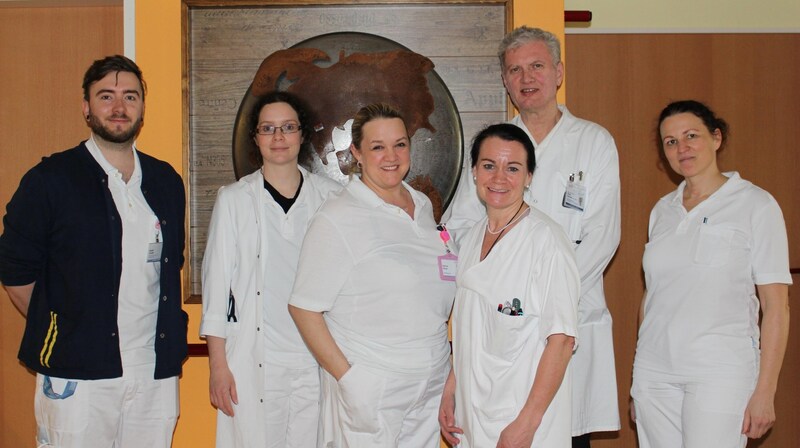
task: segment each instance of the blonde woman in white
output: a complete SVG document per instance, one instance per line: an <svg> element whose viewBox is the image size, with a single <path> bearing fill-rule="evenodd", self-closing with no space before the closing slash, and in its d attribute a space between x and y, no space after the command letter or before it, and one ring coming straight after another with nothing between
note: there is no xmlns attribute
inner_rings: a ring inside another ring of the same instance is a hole
<svg viewBox="0 0 800 448"><path fill-rule="evenodd" d="M403 181L410 168L410 140L402 117L398 111L385 104L373 104L360 109L353 122L351 151L360 168L360 176L354 177L341 192L331 197L315 216L303 245L297 277L290 301L290 311L303 337L322 368L321 432L317 446L347 448L439 448L437 410L444 382L449 371L447 329L455 289L452 274L447 275L454 258L437 228L430 200Z"/></svg>

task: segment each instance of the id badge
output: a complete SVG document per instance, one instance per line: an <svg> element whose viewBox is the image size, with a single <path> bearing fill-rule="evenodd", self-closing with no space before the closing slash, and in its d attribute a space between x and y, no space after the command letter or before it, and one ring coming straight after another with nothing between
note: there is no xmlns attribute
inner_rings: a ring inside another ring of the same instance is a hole
<svg viewBox="0 0 800 448"><path fill-rule="evenodd" d="M570 175L570 176L562 202L563 207L580 211L584 211L586 200L586 188L583 182L583 171L579 172L577 182L574 174Z"/></svg>
<svg viewBox="0 0 800 448"><path fill-rule="evenodd" d="M159 262L161 257L163 242L156 242L154 243L148 243L147 263Z"/></svg>
<svg viewBox="0 0 800 448"><path fill-rule="evenodd" d="M438 257L438 264L440 279L446 281L455 281L457 269L458 257L452 253L449 252L445 254Z"/></svg>

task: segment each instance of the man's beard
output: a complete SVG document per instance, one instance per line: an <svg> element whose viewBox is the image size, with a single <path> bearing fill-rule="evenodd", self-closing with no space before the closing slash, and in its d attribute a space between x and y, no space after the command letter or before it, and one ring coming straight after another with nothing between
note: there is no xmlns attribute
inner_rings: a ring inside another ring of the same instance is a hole
<svg viewBox="0 0 800 448"><path fill-rule="evenodd" d="M98 118L90 112L88 118L88 124L94 134L109 142L121 144L124 143L131 143L138 135L141 129L143 122L143 117L141 117L133 123L129 129L125 131L115 131L104 126Z"/></svg>

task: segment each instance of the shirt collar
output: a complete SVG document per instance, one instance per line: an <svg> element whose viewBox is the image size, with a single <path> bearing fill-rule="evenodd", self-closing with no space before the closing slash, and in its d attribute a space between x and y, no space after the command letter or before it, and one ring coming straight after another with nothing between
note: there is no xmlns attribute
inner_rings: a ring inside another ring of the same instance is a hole
<svg viewBox="0 0 800 448"><path fill-rule="evenodd" d="M85 144L89 152L107 175L111 175L119 172L104 156L94 139L94 134L92 134ZM142 174L137 151L134 144L132 148L134 157L134 170L129 183L132 181L140 181Z"/></svg>
<svg viewBox="0 0 800 448"><path fill-rule="evenodd" d="M532 134L523 121L521 115L515 116L510 122L524 130L534 145L537 157L541 147L546 147L549 142L553 137L551 137L559 132L560 127L565 126L565 122L571 121L574 118L565 105L559 104L557 106L561 114L561 116L553 127L541 142L536 142Z"/></svg>
<svg viewBox="0 0 800 448"><path fill-rule="evenodd" d="M738 172L734 171L721 173L729 179L716 191L711 196L716 195L721 192L724 193L731 189L736 187L741 182L741 178ZM683 192L686 186L686 182L684 179L678 186L671 202L676 205L683 205Z"/></svg>
<svg viewBox="0 0 800 448"><path fill-rule="evenodd" d="M361 181L360 177L354 175L351 181L347 185L348 190L360 201L371 207L375 208L389 205L372 190ZM411 197L415 204L415 210L420 205L415 194L417 192L404 181L402 181L402 186L411 193Z"/></svg>

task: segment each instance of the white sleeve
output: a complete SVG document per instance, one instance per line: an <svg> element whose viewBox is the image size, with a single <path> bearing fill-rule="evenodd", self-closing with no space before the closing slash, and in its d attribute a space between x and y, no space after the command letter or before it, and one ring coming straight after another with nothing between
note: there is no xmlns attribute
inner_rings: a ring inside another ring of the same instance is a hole
<svg viewBox="0 0 800 448"><path fill-rule="evenodd" d="M354 259L348 244L336 225L328 215L323 212L318 212L312 220L303 242L293 289L289 302L293 306L310 311L324 312L332 309L343 286L347 282L354 267Z"/></svg>
<svg viewBox="0 0 800 448"><path fill-rule="evenodd" d="M581 278L581 291L590 291L602 278L603 272L619 246L621 228L620 211L620 186L618 156L613 138L606 132L601 132L592 144L599 145L593 150L600 156L592 159L590 168L596 178L592 183L593 187L586 209L583 213L581 227L581 242L575 249L578 268Z"/></svg>
<svg viewBox="0 0 800 448"><path fill-rule="evenodd" d="M563 334L577 338L575 348L578 342L577 319L577 309L580 292L580 278L573 253L565 235L560 242L557 235L551 235L546 243L539 247L545 251L537 250L535 255L532 259L532 263L541 265L540 280L543 284L540 325L540 338L545 339L553 334Z"/></svg>
<svg viewBox="0 0 800 448"><path fill-rule="evenodd" d="M213 336L225 338L227 334L228 322L227 323L228 302L238 246L238 239L236 235L234 212L231 207L230 194L226 194L223 186L218 192L208 230L208 237L202 264L202 317L200 327L200 336Z"/></svg>
<svg viewBox="0 0 800 448"><path fill-rule="evenodd" d="M460 247L466 234L474 225L474 224L485 216L485 208L478 197L475 184L472 178L472 171L468 164L462 171L456 192L445 216L449 213L449 218L446 222L446 227L457 247Z"/></svg>
<svg viewBox="0 0 800 448"><path fill-rule="evenodd" d="M752 248L751 255L752 275L754 283L758 285L777 283L792 284L789 265L788 241L785 223L782 212L778 204L772 196L768 194L768 200L765 205L755 212L752 218Z"/></svg>

